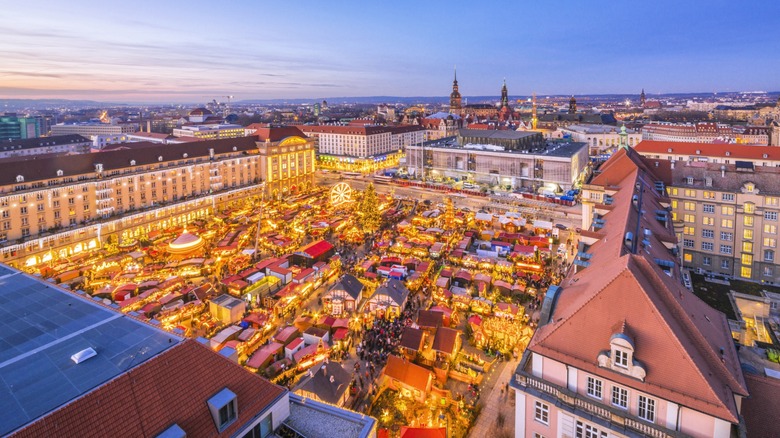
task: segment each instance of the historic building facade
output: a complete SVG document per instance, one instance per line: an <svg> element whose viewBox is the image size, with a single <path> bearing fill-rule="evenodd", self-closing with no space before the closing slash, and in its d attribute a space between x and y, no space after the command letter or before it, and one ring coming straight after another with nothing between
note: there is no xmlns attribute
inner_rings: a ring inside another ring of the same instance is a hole
<svg viewBox="0 0 780 438"><path fill-rule="evenodd" d="M669 163L664 163L668 169L667 190L671 199L671 214L679 240L684 266L699 272L759 282L772 283L780 282L780 254L776 255L778 250L780 203L780 167L756 167L749 163L734 165L696 163L686 166L682 164L668 170Z"/></svg>
<svg viewBox="0 0 780 438"><path fill-rule="evenodd" d="M314 151L310 141L295 128L285 128L285 132L260 132L257 136L181 144L157 145L89 154L0 163L0 198L0 240L5 243L0 253L0 261L32 265L67 256L101 245L109 235L116 235L120 241L138 238L151 231L180 225L213 212L217 205L252 195L278 196L311 187L314 169Z"/></svg>
<svg viewBox="0 0 780 438"><path fill-rule="evenodd" d="M630 149L622 148L602 166L602 172L583 188L583 218L590 217L580 237L579 249L572 268L558 286L551 286L545 295L538 328L525 351L511 383L516 393L515 436L596 438L644 436L657 437L733 437L745 433L741 414L742 402L749 394L725 315L707 305L681 284L683 278L674 248L676 241L671 222L660 214L671 201L659 183L661 173Z"/></svg>

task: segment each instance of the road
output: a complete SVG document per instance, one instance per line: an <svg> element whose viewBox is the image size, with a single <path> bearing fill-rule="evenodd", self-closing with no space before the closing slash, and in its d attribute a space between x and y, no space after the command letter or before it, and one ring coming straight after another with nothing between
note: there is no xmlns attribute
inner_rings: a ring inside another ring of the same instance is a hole
<svg viewBox="0 0 780 438"><path fill-rule="evenodd" d="M519 200L507 197L497 196L484 197L465 195L464 197L452 196L456 208L466 207L473 211L484 209L494 212L513 211L522 213L533 219L549 220L557 224L562 224L569 228L581 227L581 206L568 207L532 200ZM444 203L447 193L416 187L405 187L382 182L375 182L375 188L378 193L388 194L393 189L396 196L419 200L430 200L433 204ZM342 179L340 174L316 172L315 177L316 185L331 186L341 182L347 182L353 189L362 190L373 180L371 176L365 176L354 179Z"/></svg>

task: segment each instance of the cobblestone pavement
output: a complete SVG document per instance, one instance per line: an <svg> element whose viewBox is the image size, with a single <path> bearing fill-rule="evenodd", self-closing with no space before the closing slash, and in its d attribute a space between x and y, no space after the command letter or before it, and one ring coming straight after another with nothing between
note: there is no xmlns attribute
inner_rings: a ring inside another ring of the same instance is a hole
<svg viewBox="0 0 780 438"><path fill-rule="evenodd" d="M506 436L514 436L515 407L514 392L510 389L507 391L506 387L519 363L519 359L514 359L509 362L503 363L503 368L498 375L489 393L483 393L484 404L476 423L472 428L469 434L469 438L475 438L492 437L499 438L505 435L497 435L501 430L506 431ZM503 427L498 424L499 413L503 414Z"/></svg>

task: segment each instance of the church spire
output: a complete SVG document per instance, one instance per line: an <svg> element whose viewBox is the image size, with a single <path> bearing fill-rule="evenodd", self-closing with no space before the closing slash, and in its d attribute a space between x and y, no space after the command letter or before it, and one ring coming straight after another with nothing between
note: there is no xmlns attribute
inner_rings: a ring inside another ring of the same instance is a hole
<svg viewBox="0 0 780 438"><path fill-rule="evenodd" d="M450 112L460 114L461 108L462 108L461 103L461 95L459 92L456 67L455 66L454 73L454 78L452 87L452 91L450 95Z"/></svg>

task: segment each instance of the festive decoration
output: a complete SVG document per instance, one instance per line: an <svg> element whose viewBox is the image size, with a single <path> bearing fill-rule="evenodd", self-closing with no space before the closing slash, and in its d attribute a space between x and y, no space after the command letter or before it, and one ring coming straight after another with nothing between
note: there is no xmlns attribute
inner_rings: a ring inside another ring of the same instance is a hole
<svg viewBox="0 0 780 438"><path fill-rule="evenodd" d="M364 233L372 233L379 229L381 222L381 215L379 210L378 199L373 183L369 183L364 192L358 209L359 219L359 225Z"/></svg>

